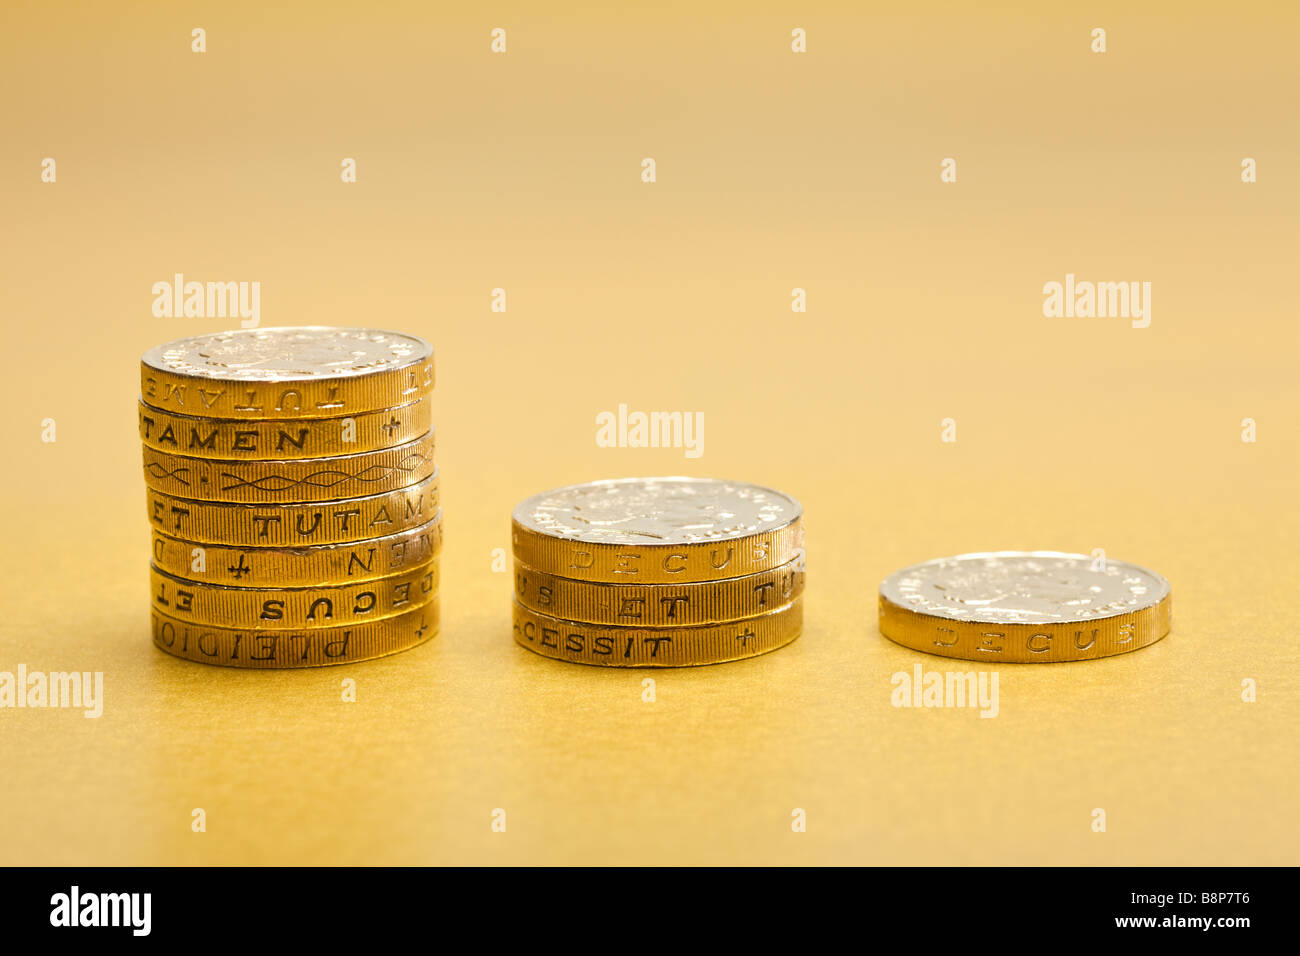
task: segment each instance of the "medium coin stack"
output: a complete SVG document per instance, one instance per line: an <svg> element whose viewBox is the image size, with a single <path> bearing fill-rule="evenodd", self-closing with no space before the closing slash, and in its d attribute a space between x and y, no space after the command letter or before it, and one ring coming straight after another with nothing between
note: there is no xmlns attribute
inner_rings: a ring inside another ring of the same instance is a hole
<svg viewBox="0 0 1300 956"><path fill-rule="evenodd" d="M546 657L588 664L629 667L662 667L710 664L758 656L792 642L800 634L805 574L801 505L785 494L755 485L711 479L670 477L603 480L556 489L524 500L513 511L512 536L515 567L513 634L519 644Z"/></svg>
<svg viewBox="0 0 1300 956"><path fill-rule="evenodd" d="M1159 574L1135 565L1077 554L1045 551L1023 552L1006 551L967 554L933 560L897 571L882 582L879 593L879 622L882 635L907 647L947 657L990 662L1022 663L1090 660L1136 650L1161 640L1171 629L1170 583Z"/></svg>
<svg viewBox="0 0 1300 956"><path fill-rule="evenodd" d="M237 330L179 340L153 348L142 356L139 422L152 537L152 632L155 645L172 655L208 663L251 668L286 668L353 662L402 651L434 637L439 626L438 567L442 528L429 394L433 387L433 348L419 337L371 329L302 327Z"/></svg>

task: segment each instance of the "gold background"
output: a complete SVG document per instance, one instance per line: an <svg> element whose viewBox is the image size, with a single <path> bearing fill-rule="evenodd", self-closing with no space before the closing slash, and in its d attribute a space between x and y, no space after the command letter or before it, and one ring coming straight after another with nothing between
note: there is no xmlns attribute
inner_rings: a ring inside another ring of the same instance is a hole
<svg viewBox="0 0 1300 956"><path fill-rule="evenodd" d="M0 669L103 670L106 712L1 710L0 863L1297 863L1296 721L1297 243L1296 7L1291 4L1021 4L997 5L712 4L449 7L434 5L6 4L0 61L4 106L5 371L0 384L4 519ZM437 347L436 416L445 521L442 636L411 654L342 669L263 674L206 667L161 655L148 638L148 539L135 411L141 351L230 321L153 318L151 285L178 272L190 279L262 282L261 324L377 325L421 334ZM786 489L804 502L811 554L804 637L763 660L658 673L658 702L641 702L642 672L603 671L542 660L511 642L508 574L490 570L515 501L544 488L597 477L678 473L734 477ZM891 673L954 665L889 644L875 629L875 587L896 567L973 549L1095 549L1160 570L1174 585L1174 632L1155 647L1093 664L1000 667L1001 715L891 707ZM1142 331L1119 319L1044 319L1041 287L1070 271L1081 279L1152 281L1153 323ZM705 412L705 453L595 447L594 416L616 406ZM488 52L494 26L508 29L508 54ZM341 158L357 158L358 183L340 183ZM1109 53L1089 52L1094 26L1107 28ZM808 30L808 54L789 52L794 26ZM958 183L940 183L939 162L957 158ZM190 53L192 27L207 29L208 53ZM1108 833L1090 832L1091 808L1108 810ZM644 156L658 160L658 183L639 182ZM1258 184L1239 181L1245 156L1259 161ZM339 702L345 676L358 679L358 703ZM808 289L808 313L790 312L794 286ZM509 312L489 311L492 288L507 289ZM57 159L57 184L39 182L44 156ZM939 442L942 418L957 420L958 442ZM1240 441L1242 418L1258 421L1258 443ZM1258 703L1240 701L1242 679L1258 680ZM790 832L794 807L808 811L808 833ZM57 443L39 441L44 417L57 419ZM207 833L190 832L193 807L207 810ZM508 832L489 831L496 807L508 811Z"/></svg>

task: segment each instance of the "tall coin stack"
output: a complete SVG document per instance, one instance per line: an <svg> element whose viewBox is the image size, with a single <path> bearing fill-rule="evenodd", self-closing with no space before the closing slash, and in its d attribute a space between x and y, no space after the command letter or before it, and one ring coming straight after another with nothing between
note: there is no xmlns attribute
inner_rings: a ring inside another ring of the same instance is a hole
<svg viewBox="0 0 1300 956"><path fill-rule="evenodd" d="M755 485L711 479L668 477L603 480L556 489L524 500L513 512L512 536L515 565L513 631L516 642L543 656L587 664L630 667L660 667L710 664L757 656L790 643L800 634L805 571L800 503L785 494Z"/></svg>
<svg viewBox="0 0 1300 956"><path fill-rule="evenodd" d="M142 356L139 420L152 540L152 632L155 645L173 655L206 663L255 668L301 667L358 661L398 652L429 640L439 629L438 566L442 530L429 395L433 387L433 348L419 337L371 329L303 327L238 330L183 339L153 348Z"/></svg>

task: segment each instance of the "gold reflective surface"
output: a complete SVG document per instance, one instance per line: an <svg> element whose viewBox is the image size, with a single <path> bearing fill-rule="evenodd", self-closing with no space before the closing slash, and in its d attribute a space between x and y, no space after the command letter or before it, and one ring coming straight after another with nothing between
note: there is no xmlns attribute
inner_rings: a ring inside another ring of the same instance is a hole
<svg viewBox="0 0 1300 956"><path fill-rule="evenodd" d="M207 14L207 58L189 53L186 19L59 2L10 11L0 68L14 90L5 107L6 353L16 358L0 381L1 420L0 667L104 672L104 713L0 709L0 863L792 863L1294 864L1300 859L1294 729L1300 719L1295 321L1295 211L1300 205L1295 6L1260 4L1243 13L1166 4L1160 17L1104 2L1075 17L1037 3L991 8L736 5L648 14L626 7L497 8L512 48L493 59L481 14L406 3L386 22L334 4L303 12L237 2ZM440 635L425 646L361 665L269 673L194 665L152 647L135 396L141 351L162 340L224 328L229 320L154 318L148 287L182 267L199 279L262 280L264 322L356 325L365 308L437 345L440 486L447 514ZM801 638L754 661L660 673L563 665L524 651L511 640L509 510L535 491L600 475L687 473L742 476L798 495L813 546ZM894 707L892 674L980 668L910 651L879 636L874 602L881 579L927 556L1043 545L1133 559L1175 582L1176 630L1148 649L1088 663L1000 670L1000 713ZM1066 273L1154 281L1152 326L1043 317L1041 287ZM597 447L593 416L620 403L707 413L706 451ZM1112 51L1091 58L1087 30L1108 25ZM804 58L786 52L794 25L810 31ZM59 160L57 184L38 181L44 151ZM1241 157L1259 158L1260 182L1239 182ZM659 159L659 182L638 182L641 157ZM342 157L358 158L358 184L337 181ZM808 314L789 311L793 286L808 289ZM957 157L959 181L940 183L940 160ZM488 311L496 286L509 291L508 313ZM208 811L207 833L190 831L193 808ZM1108 833L1091 832L1095 807L1108 810ZM357 703L341 701L344 677L357 679ZM43 419L57 421L57 442L40 443ZM491 832L493 809L507 810L507 833ZM1242 443L1242 419L1258 423L1258 442ZM807 811L807 833L790 831L794 808ZM957 442L940 442L943 419L955 420Z"/></svg>

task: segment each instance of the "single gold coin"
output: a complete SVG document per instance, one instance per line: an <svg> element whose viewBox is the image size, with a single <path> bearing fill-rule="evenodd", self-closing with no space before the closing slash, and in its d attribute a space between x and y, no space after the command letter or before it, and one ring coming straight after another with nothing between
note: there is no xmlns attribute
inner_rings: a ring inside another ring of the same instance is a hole
<svg viewBox="0 0 1300 956"><path fill-rule="evenodd" d="M434 435L431 431L419 439L391 449L344 456L313 459L256 461L216 461L161 452L147 446L143 450L145 482L151 489L175 496L208 501L264 503L328 501L393 491L412 486L434 473Z"/></svg>
<svg viewBox="0 0 1300 956"><path fill-rule="evenodd" d="M513 510L512 537L515 558L526 566L562 577L581 580L641 584L710 581L767 571L785 565L804 550L800 503L783 493L755 485L712 479L670 477L603 480L556 489L526 499Z"/></svg>
<svg viewBox="0 0 1300 956"><path fill-rule="evenodd" d="M431 601L398 615L362 624L289 631L272 631L234 628L204 624L178 619L154 609L151 613L153 641L160 650L177 657L217 665L262 669L294 668L351 663L386 656L412 648L429 640L438 633L440 604L436 597Z"/></svg>
<svg viewBox="0 0 1300 956"><path fill-rule="evenodd" d="M181 339L155 347L141 356L141 398L147 405L168 412L221 419L280 419L335 418L397 407L426 396L433 388L433 350L428 342L416 336L382 330L307 326L231 330Z"/></svg>
<svg viewBox="0 0 1300 956"><path fill-rule="evenodd" d="M350 543L315 545L297 548L251 547L233 547L188 541L154 531L152 537L152 558L154 566L165 574L194 581L231 587L313 587L337 585L382 578L423 564L440 552L442 541L442 524L440 511L431 522L394 534Z"/></svg>
<svg viewBox="0 0 1300 956"><path fill-rule="evenodd" d="M594 624L639 627L677 627L737 621L778 610L802 596L805 580L804 560L801 555L792 562L775 569L746 576L699 583L659 584L609 584L560 578L515 562L515 599L526 608L557 618Z"/></svg>
<svg viewBox="0 0 1300 956"><path fill-rule="evenodd" d="M139 403L139 430L143 445L163 452L209 459L232 460L281 460L349 455L391 448L418 439L431 429L431 406L427 400L418 400L395 408L336 418L260 420L243 420L204 418L170 413Z"/></svg>
<svg viewBox="0 0 1300 956"><path fill-rule="evenodd" d="M253 504L201 502L147 490L148 515L155 531L193 543L239 547L305 547L329 544L352 543L392 534L428 523L440 513L439 479L436 467L431 476L407 488L387 493L316 503Z"/></svg>
<svg viewBox="0 0 1300 956"><path fill-rule="evenodd" d="M238 588L193 582L162 573L151 564L152 601L155 609L176 619L258 630L305 629L360 623L392 616L431 600L437 593L439 579L437 559L416 568L389 577L339 586L304 588Z"/></svg>
<svg viewBox="0 0 1300 956"><path fill-rule="evenodd" d="M754 657L789 644L799 636L802 624L802 601L796 600L782 609L738 622L677 628L635 628L570 621L539 614L513 601L513 632L516 643L543 656L579 663L623 667L670 667L712 664Z"/></svg>
<svg viewBox="0 0 1300 956"><path fill-rule="evenodd" d="M1137 650L1163 638L1171 629L1170 582L1140 566L1077 554L1041 551L976 553L934 560L898 571L880 584L879 623L883 635L903 646L946 657L994 663L1021 663L1089 660Z"/></svg>

